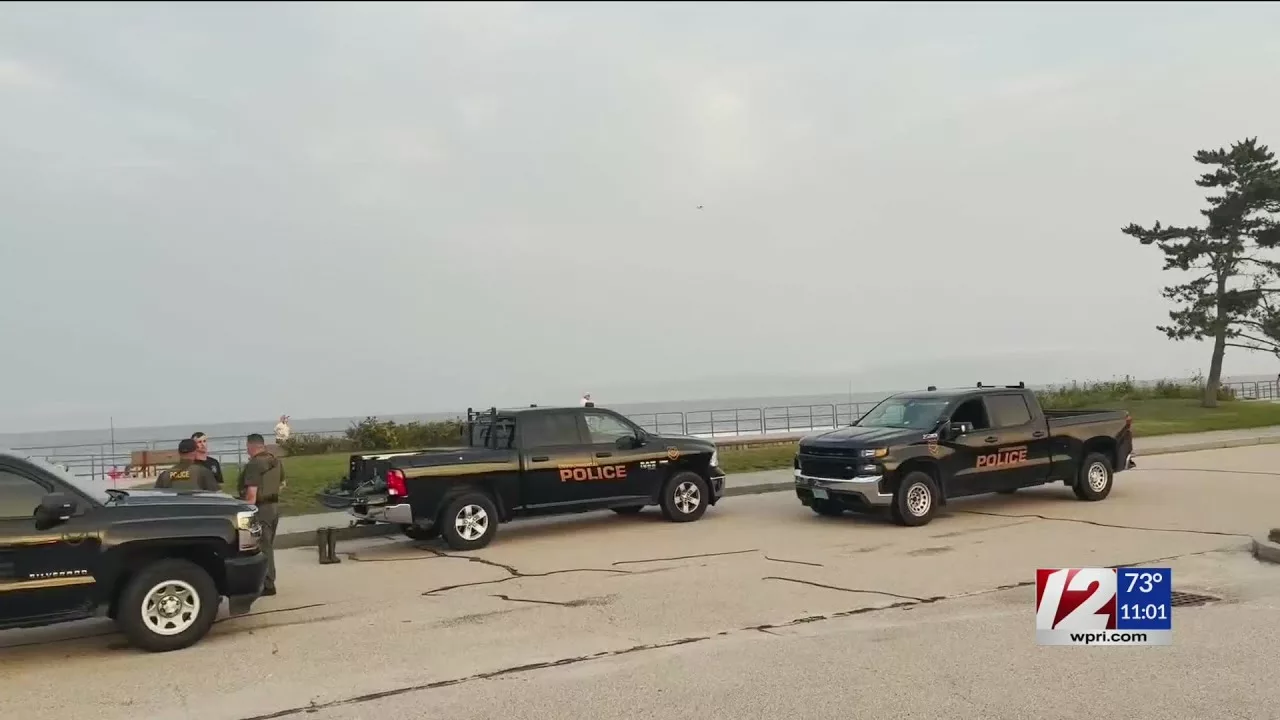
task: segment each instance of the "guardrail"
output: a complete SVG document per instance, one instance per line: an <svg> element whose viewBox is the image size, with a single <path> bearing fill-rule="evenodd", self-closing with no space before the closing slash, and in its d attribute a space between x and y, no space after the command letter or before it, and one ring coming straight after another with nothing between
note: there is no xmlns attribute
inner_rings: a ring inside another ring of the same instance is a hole
<svg viewBox="0 0 1280 720"><path fill-rule="evenodd" d="M676 434L715 438L738 436L767 435L826 430L851 424L878 403L864 402L719 409L634 414L627 416L642 428L660 434ZM113 472L128 471L132 452L138 450L171 450L177 447L178 439L161 440L72 445L35 446L15 449L45 457L52 462L61 464L78 475L109 481ZM1240 400L1280 400L1280 387L1275 380L1222 383ZM209 437L210 454L225 464L242 464L247 456L243 436ZM329 430L302 434L341 437L346 430Z"/></svg>
<svg viewBox="0 0 1280 720"><path fill-rule="evenodd" d="M642 428L655 433L690 435L711 438L779 434L824 430L851 423L877 403L845 403L688 411L628 415L630 419ZM147 476L130 469L133 451L173 450L180 439L91 444L32 446L14 449L43 457L66 468L77 475L107 482L128 480ZM247 457L244 436L209 436L208 441L210 454L224 464L242 464ZM308 435L344 436L345 429L302 433Z"/></svg>

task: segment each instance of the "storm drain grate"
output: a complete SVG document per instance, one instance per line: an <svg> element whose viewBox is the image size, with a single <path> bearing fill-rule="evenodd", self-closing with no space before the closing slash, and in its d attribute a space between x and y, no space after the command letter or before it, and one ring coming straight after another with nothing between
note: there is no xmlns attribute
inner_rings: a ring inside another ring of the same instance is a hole
<svg viewBox="0 0 1280 720"><path fill-rule="evenodd" d="M1220 598L1207 595L1176 591L1172 591L1172 606L1184 607L1195 606L1199 606L1220 601Z"/></svg>

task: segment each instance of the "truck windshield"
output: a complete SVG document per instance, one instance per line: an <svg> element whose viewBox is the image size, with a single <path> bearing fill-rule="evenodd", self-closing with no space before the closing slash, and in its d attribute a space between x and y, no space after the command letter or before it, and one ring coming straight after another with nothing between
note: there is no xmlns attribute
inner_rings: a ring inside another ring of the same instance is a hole
<svg viewBox="0 0 1280 720"><path fill-rule="evenodd" d="M499 417L495 419L486 417L472 422L470 442L470 447L485 447L497 449L508 449L512 447L514 435L514 422L512 418Z"/></svg>
<svg viewBox="0 0 1280 720"><path fill-rule="evenodd" d="M948 403L944 400L932 398L888 398L880 403L856 422L853 426L895 428L929 430L936 426L941 419Z"/></svg>

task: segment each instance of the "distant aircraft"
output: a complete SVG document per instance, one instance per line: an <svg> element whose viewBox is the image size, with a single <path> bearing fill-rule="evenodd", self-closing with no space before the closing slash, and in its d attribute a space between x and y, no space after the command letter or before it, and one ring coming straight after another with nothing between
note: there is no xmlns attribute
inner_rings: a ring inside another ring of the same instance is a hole
<svg viewBox="0 0 1280 720"><path fill-rule="evenodd" d="M697 205L697 209L701 210L702 208L703 210L703 205L699 205L698 207Z"/></svg>

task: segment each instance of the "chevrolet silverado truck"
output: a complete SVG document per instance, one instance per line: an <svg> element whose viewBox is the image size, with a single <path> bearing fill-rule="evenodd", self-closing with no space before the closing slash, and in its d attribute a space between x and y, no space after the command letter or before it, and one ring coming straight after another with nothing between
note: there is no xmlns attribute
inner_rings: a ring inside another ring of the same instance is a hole
<svg viewBox="0 0 1280 720"><path fill-rule="evenodd" d="M351 513L361 522L385 522L399 525L411 538L426 539L439 534L454 550L474 550L490 544L499 524L521 517L572 513L608 509L621 514L635 514L647 506L658 505L665 518L674 522L696 521L723 495L725 476L719 467L715 444L696 437L658 435L644 430L619 413L600 407L532 407L513 410L468 411L463 431L465 447L412 452L373 460L372 481L365 481L353 493Z"/></svg>
<svg viewBox="0 0 1280 720"><path fill-rule="evenodd" d="M801 503L821 515L838 516L846 510L865 511L887 508L895 522L907 526L926 525L939 507L952 498L995 492L1009 494L1021 488L1059 482L1069 486L1080 501L1101 501L1111 492L1114 473L1134 466L1131 416L1127 412L1099 410L1043 410L1036 396L1025 385L994 387L979 384L975 387L903 393L887 398L848 427L808 436L800 440L794 463L795 491Z"/></svg>
<svg viewBox="0 0 1280 720"><path fill-rule="evenodd" d="M204 637L216 618L222 597L228 597L230 615L246 614L262 590L267 560L260 550L261 529L255 507L216 492L102 488L42 459L0 451L0 630L50 625L105 614L114 621L133 646L156 653L186 648Z"/></svg>

